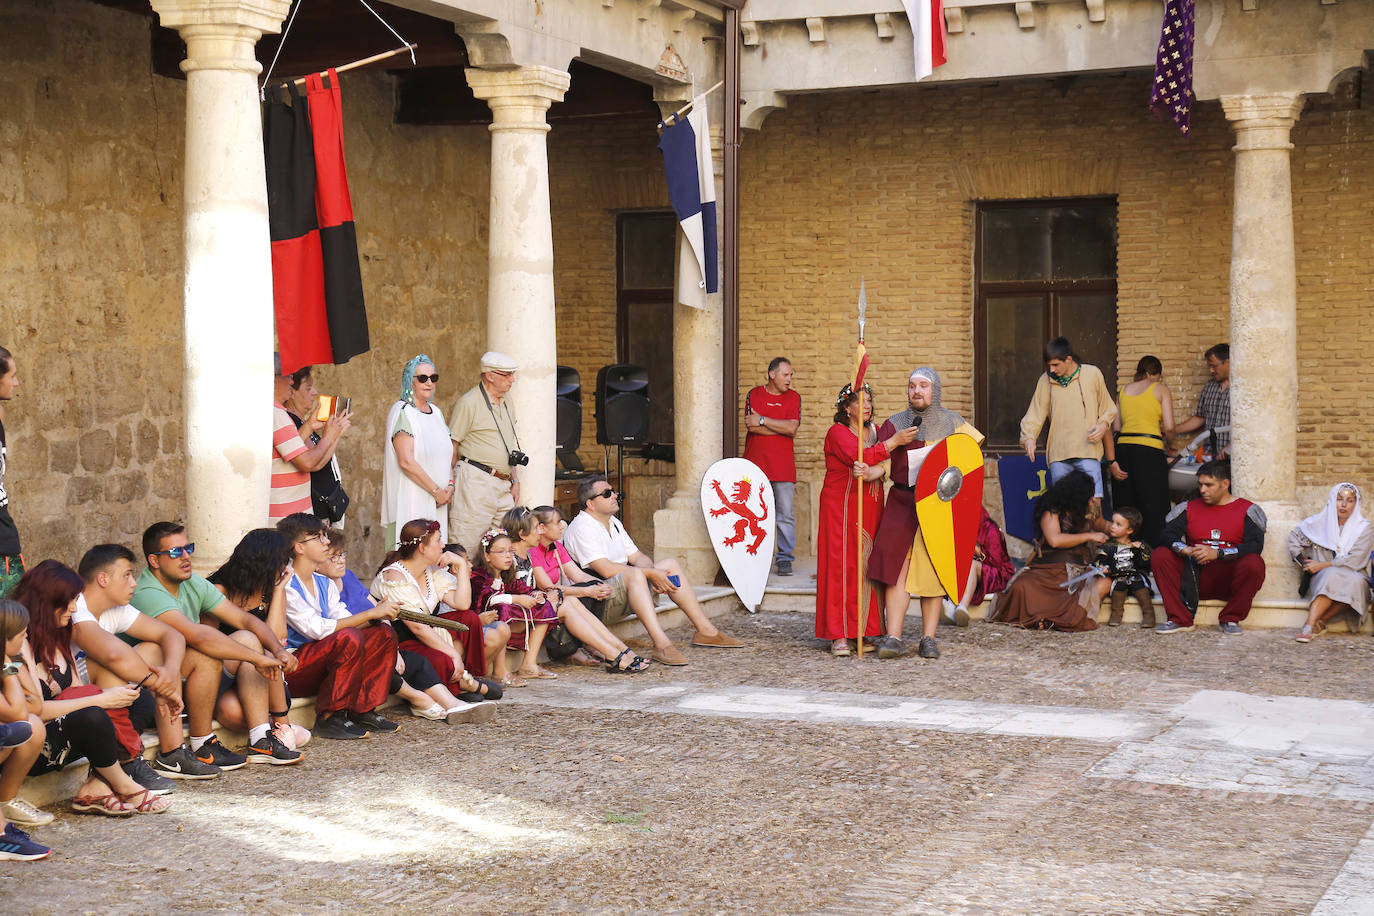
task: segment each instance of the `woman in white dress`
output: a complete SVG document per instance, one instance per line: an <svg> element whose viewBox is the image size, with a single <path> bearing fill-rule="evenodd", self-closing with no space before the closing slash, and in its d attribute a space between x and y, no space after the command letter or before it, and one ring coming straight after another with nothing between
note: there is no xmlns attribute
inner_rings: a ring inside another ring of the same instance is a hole
<svg viewBox="0 0 1374 916"><path fill-rule="evenodd" d="M1296 636L1297 642L1306 643L1323 631L1328 621L1344 611L1354 615L1353 630L1363 623L1369 612L1370 596L1369 576L1371 553L1374 548L1374 528L1361 512L1359 489L1352 483L1340 482L1331 489L1326 505L1321 512L1306 519L1290 533L1287 542L1289 554L1311 577L1307 592L1310 602L1307 621Z"/></svg>
<svg viewBox="0 0 1374 916"><path fill-rule="evenodd" d="M398 547L399 527L413 518L440 519L440 544L447 541L447 511L438 511L452 500L454 492L452 473L456 449L440 408L433 402L439 376L431 359L421 353L407 362L402 373L400 399L390 409L385 425L384 468L381 520L388 549Z"/></svg>

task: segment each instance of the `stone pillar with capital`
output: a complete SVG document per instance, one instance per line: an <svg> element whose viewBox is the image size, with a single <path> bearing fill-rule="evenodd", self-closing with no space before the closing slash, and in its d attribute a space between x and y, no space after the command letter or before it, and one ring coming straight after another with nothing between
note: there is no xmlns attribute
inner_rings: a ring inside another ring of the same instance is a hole
<svg viewBox="0 0 1374 916"><path fill-rule="evenodd" d="M493 113L490 182L488 312L488 346L514 357L520 365L516 383L509 396L517 419L522 450L530 456L530 464L520 471L522 505L553 504L556 427L556 327L547 145L547 110L552 103L562 99L571 82L568 72L543 66L525 66L507 70L468 69L465 76L476 97L486 101Z"/></svg>
<svg viewBox="0 0 1374 916"><path fill-rule="evenodd" d="M675 490L664 508L654 514L654 555L678 557L693 584L710 584L719 565L706 528L700 500L701 481L709 467L721 458L720 398L736 399L737 392L720 392L719 383L723 369L722 349L723 299L720 293L706 295L706 308L701 309L678 302L674 305L674 328ZM719 197L724 169L722 128L710 127L714 176ZM718 219L724 208L717 208Z"/></svg>
<svg viewBox="0 0 1374 916"><path fill-rule="evenodd" d="M1296 501L1297 363L1296 276L1290 171L1291 131L1304 106L1301 93L1223 96L1220 102L1236 134L1230 317L1233 492L1262 505L1269 519L1265 553L1268 578L1259 599L1296 597L1297 572L1283 548L1287 534L1301 519Z"/></svg>
<svg viewBox="0 0 1374 916"><path fill-rule="evenodd" d="M268 511L272 419L274 319L268 211L255 45L263 33L275 33L289 10L290 0L151 0L163 26L178 30L188 49L181 67L187 78L184 198L184 394L187 507L186 523L197 545L196 566L211 571L225 561L244 533L265 523Z"/></svg>

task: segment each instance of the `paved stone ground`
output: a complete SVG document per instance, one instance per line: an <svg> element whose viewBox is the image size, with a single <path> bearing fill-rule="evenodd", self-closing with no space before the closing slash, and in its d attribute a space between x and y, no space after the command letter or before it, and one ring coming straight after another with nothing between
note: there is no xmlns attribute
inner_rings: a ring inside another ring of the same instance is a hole
<svg viewBox="0 0 1374 916"><path fill-rule="evenodd" d="M1021 632L990 623L941 633L942 660L831 659L810 635L811 618L768 614L721 621L751 646L740 651L688 650L692 666L625 677L563 667L563 677L510 693L492 724L464 729L407 718L400 734L361 743L313 743L299 769L251 768L181 790L171 813L123 822L65 813L35 834L59 850L44 864L0 863L6 895L33 913L372 912L990 913L1374 913L1374 710L1367 685L1374 639L1327 635L1304 647L1273 631L1224 638L1212 631L1160 638L1132 627L1079 635Z"/></svg>

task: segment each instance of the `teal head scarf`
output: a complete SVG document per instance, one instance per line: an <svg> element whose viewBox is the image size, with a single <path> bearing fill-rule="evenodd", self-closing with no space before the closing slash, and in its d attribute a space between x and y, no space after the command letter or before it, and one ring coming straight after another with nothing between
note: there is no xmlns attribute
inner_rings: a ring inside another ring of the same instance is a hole
<svg viewBox="0 0 1374 916"><path fill-rule="evenodd" d="M419 354L408 361L403 368L401 383L401 400L411 406L415 406L414 399L414 374L417 367L422 364L434 365L433 361L426 354Z"/></svg>

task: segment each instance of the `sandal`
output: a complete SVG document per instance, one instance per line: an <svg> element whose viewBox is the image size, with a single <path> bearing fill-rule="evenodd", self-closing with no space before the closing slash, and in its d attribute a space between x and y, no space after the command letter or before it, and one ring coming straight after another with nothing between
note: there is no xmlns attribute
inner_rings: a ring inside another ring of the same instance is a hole
<svg viewBox="0 0 1374 916"><path fill-rule="evenodd" d="M600 667L605 661L598 660L585 650L579 649L573 655L569 657L568 662L575 665L587 667Z"/></svg>
<svg viewBox="0 0 1374 916"><path fill-rule="evenodd" d="M847 639L837 639L831 642L830 653L833 657L846 657L851 656L852 652Z"/></svg>
<svg viewBox="0 0 1374 916"><path fill-rule="evenodd" d="M115 807L119 805L126 804L125 800L111 790L111 793L103 796L77 796L71 803L72 810L79 813L93 813L113 817L122 817L131 816L136 812L134 807Z"/></svg>
<svg viewBox="0 0 1374 916"><path fill-rule="evenodd" d="M172 805L172 799L161 796L154 796L148 789L142 789L138 792L118 796L123 803L136 805L131 811L141 814L158 814L163 813Z"/></svg>
<svg viewBox="0 0 1374 916"><path fill-rule="evenodd" d="M521 670L516 673L521 677L531 679L554 679L559 678L557 674L541 666L537 666L533 672L528 672Z"/></svg>
<svg viewBox="0 0 1374 916"><path fill-rule="evenodd" d="M519 676L512 674L508 674L501 682L504 687L511 688L518 688L527 687L528 683Z"/></svg>
<svg viewBox="0 0 1374 916"><path fill-rule="evenodd" d="M650 666L650 661L634 654L632 649L626 648L619 653L614 660L606 663L606 669L608 673L616 673L621 674L642 672ZM627 654L631 657L630 663L622 667L621 662Z"/></svg>

